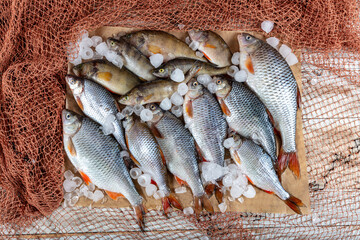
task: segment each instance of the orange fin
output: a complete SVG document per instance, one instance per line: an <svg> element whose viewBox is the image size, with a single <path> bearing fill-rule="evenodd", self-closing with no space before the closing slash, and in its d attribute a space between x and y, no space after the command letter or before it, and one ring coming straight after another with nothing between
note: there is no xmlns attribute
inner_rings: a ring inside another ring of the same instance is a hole
<svg viewBox="0 0 360 240"><path fill-rule="evenodd" d="M179 177L175 176L176 181L181 185L187 185L187 183L181 179Z"/></svg>
<svg viewBox="0 0 360 240"><path fill-rule="evenodd" d="M173 194L168 195L170 196L166 196L162 198L162 200L163 210L166 217L167 217L168 213L170 212L170 208L171 206L180 210L183 210L182 206Z"/></svg>
<svg viewBox="0 0 360 240"><path fill-rule="evenodd" d="M224 100L222 99L224 98L218 98L219 102L220 102L220 106L223 112L226 116L231 116L231 113L226 104Z"/></svg>
<svg viewBox="0 0 360 240"><path fill-rule="evenodd" d="M159 149L163 164L166 166L166 160L162 150L161 149L159 145L158 148Z"/></svg>
<svg viewBox="0 0 360 240"><path fill-rule="evenodd" d="M150 45L149 43L148 48L148 49L151 53L156 54L160 53L160 54L162 53L161 48L155 45Z"/></svg>
<svg viewBox="0 0 360 240"><path fill-rule="evenodd" d="M101 80L109 82L111 80L112 76L113 75L109 72L98 72L97 74L97 78L99 78Z"/></svg>
<svg viewBox="0 0 360 240"><path fill-rule="evenodd" d="M150 129L153 135L158 138L162 138L160 139L164 138L164 137L156 127L155 124L151 124Z"/></svg>
<svg viewBox="0 0 360 240"><path fill-rule="evenodd" d="M254 185L252 180L247 176L246 177L250 183Z"/></svg>
<svg viewBox="0 0 360 240"><path fill-rule="evenodd" d="M151 184L153 184L157 186L158 186L156 182L152 179L151 180Z"/></svg>
<svg viewBox="0 0 360 240"><path fill-rule="evenodd" d="M284 152L282 148L281 149L278 158L278 165L280 174L282 174L288 166L297 178L300 178L300 166L298 161L296 152L292 152L288 153Z"/></svg>
<svg viewBox="0 0 360 240"><path fill-rule="evenodd" d="M206 195L205 193L203 196L197 197L195 195L194 200L194 206L195 210L194 211L197 219L199 220L199 216L203 208L208 212L210 213L214 213L214 210L212 205L210 201Z"/></svg>
<svg viewBox="0 0 360 240"><path fill-rule="evenodd" d="M235 151L235 153L233 157L233 161L234 160L239 164L241 164L241 161L237 151Z"/></svg>
<svg viewBox="0 0 360 240"><path fill-rule="evenodd" d="M212 61L210 57L204 52L201 53L203 53L205 58L210 61Z"/></svg>
<svg viewBox="0 0 360 240"><path fill-rule="evenodd" d="M204 190L205 190L205 192L209 198L212 196L215 189L215 184L211 183L207 185Z"/></svg>
<svg viewBox="0 0 360 240"><path fill-rule="evenodd" d="M120 197L124 198L124 195L120 193L117 193L105 190L105 191L110 198L116 201L118 197Z"/></svg>
<svg viewBox="0 0 360 240"><path fill-rule="evenodd" d="M207 43L203 46L209 48L213 48L213 49L217 48L217 47L211 44Z"/></svg>
<svg viewBox="0 0 360 240"><path fill-rule="evenodd" d="M67 147L69 151L69 152L72 156L76 156L77 155L75 147L71 138L70 137L68 143Z"/></svg>
<svg viewBox="0 0 360 240"><path fill-rule="evenodd" d="M250 57L249 55L245 61L245 66L250 73L253 74L254 74L254 70L252 61Z"/></svg>
<svg viewBox="0 0 360 240"><path fill-rule="evenodd" d="M83 111L84 109L83 105L79 96L77 96L76 99L76 101L81 110Z"/></svg>
<svg viewBox="0 0 360 240"><path fill-rule="evenodd" d="M299 207L301 207L305 206L300 199L297 198L291 195L290 196L288 199L284 200L284 201L292 210L298 214L302 214L302 213Z"/></svg>
<svg viewBox="0 0 360 240"><path fill-rule="evenodd" d="M263 190L263 191L269 194L274 194L274 192L261 189Z"/></svg>
<svg viewBox="0 0 360 240"><path fill-rule="evenodd" d="M299 88L297 88L297 107L300 108L301 108L302 103L301 96Z"/></svg>
<svg viewBox="0 0 360 240"><path fill-rule="evenodd" d="M192 100L190 100L186 102L185 105L185 111L190 118L193 118L193 111Z"/></svg>
<svg viewBox="0 0 360 240"><path fill-rule="evenodd" d="M140 164L131 153L129 153L130 157L137 166L142 166Z"/></svg>
<svg viewBox="0 0 360 240"><path fill-rule="evenodd" d="M147 211L143 205L141 204L142 205L134 206L133 208L135 213L136 219L141 231L144 232L144 230L145 226L143 217Z"/></svg>
<svg viewBox="0 0 360 240"><path fill-rule="evenodd" d="M221 180L217 181L218 185L215 186L215 196L219 204L223 202L223 192L221 190L222 185L223 187L222 182Z"/></svg>
<svg viewBox="0 0 360 240"><path fill-rule="evenodd" d="M79 172L84 181L87 185L90 185L88 184L92 182L91 181L89 177L83 172L79 170Z"/></svg>
<svg viewBox="0 0 360 240"><path fill-rule="evenodd" d="M155 94L149 94L148 96L144 97L143 101L144 100L146 102L150 100L154 95Z"/></svg>

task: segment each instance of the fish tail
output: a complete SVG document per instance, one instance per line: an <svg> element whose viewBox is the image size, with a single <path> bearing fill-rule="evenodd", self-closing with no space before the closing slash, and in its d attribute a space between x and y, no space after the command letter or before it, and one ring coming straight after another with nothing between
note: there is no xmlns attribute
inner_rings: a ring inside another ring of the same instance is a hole
<svg viewBox="0 0 360 240"><path fill-rule="evenodd" d="M170 211L171 206L180 210L183 210L182 206L173 194L168 195L170 196L166 196L162 198L162 200L163 210L166 217Z"/></svg>
<svg viewBox="0 0 360 240"><path fill-rule="evenodd" d="M145 225L144 223L144 219L143 217L147 211L143 205L144 204L141 204L133 207L135 212L137 222L139 226L141 231L144 232Z"/></svg>
<svg viewBox="0 0 360 240"><path fill-rule="evenodd" d="M214 213L213 207L208 197L207 197L205 193L203 196L197 197L195 195L194 199L195 211L194 210L197 219L199 220L199 216L203 208L208 212L210 213Z"/></svg>
<svg viewBox="0 0 360 240"><path fill-rule="evenodd" d="M215 184L211 183L207 185L204 190L205 190L205 192L209 198L212 196L215 189Z"/></svg>
<svg viewBox="0 0 360 240"><path fill-rule="evenodd" d="M218 185L216 186L215 187L215 196L219 204L223 202L223 191L222 193L221 188L222 184L221 181L218 181Z"/></svg>
<svg viewBox="0 0 360 240"><path fill-rule="evenodd" d="M305 206L300 199L297 198L291 195L290 196L288 199L284 200L284 201L292 210L298 214L302 214L301 209L300 211L300 207Z"/></svg>
<svg viewBox="0 0 360 240"><path fill-rule="evenodd" d="M300 165L297 156L296 152L290 152L288 153L283 151L283 149L281 149L280 152L278 159L278 166L280 174L282 174L288 166L295 176L299 178L300 176Z"/></svg>

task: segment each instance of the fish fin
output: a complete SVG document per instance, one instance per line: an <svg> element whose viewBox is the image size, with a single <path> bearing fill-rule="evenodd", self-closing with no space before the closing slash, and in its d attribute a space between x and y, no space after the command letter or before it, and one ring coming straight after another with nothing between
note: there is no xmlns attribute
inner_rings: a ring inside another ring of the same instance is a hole
<svg viewBox="0 0 360 240"><path fill-rule="evenodd" d="M196 142L195 143L196 150L199 156L200 161L203 162L208 162L203 156L200 148Z"/></svg>
<svg viewBox="0 0 360 240"><path fill-rule="evenodd" d="M237 151L236 150L234 156L233 156L235 161L239 164L241 164L241 161Z"/></svg>
<svg viewBox="0 0 360 240"><path fill-rule="evenodd" d="M78 155L77 154L75 147L71 138L70 137L68 143L67 147L69 151L70 155L74 156Z"/></svg>
<svg viewBox="0 0 360 240"><path fill-rule="evenodd" d="M166 196L162 198L162 200L163 210L166 217L169 217L167 216L170 210L171 206L180 210L183 210L182 206L173 194L168 195L170 196Z"/></svg>
<svg viewBox="0 0 360 240"><path fill-rule="evenodd" d="M137 222L139 226L141 231L144 232L145 225L144 223L144 219L143 217L147 211L143 205L141 204L137 206L134 206L133 208L135 213L136 219Z"/></svg>
<svg viewBox="0 0 360 240"><path fill-rule="evenodd" d="M110 198L116 201L118 197L120 197L125 198L123 194L119 193L117 193L105 190L105 191Z"/></svg>
<svg viewBox="0 0 360 240"><path fill-rule="evenodd" d="M215 186L215 196L219 204L223 202L223 192L221 191L222 183L221 181L217 181L218 185Z"/></svg>
<svg viewBox="0 0 360 240"><path fill-rule="evenodd" d="M162 150L161 149L159 145L158 148L159 149L163 164L166 166L166 160Z"/></svg>
<svg viewBox="0 0 360 240"><path fill-rule="evenodd" d="M252 61L250 56L249 55L245 61L245 66L250 73L253 74L254 74L254 70Z"/></svg>
<svg viewBox="0 0 360 240"><path fill-rule="evenodd" d="M190 100L186 102L185 107L185 111L187 115L191 118L193 118L193 111L192 100Z"/></svg>
<svg viewBox="0 0 360 240"><path fill-rule="evenodd" d="M226 116L231 116L231 113L225 102L223 98L218 98L219 102L220 102L220 106L223 112Z"/></svg>
<svg viewBox="0 0 360 240"><path fill-rule="evenodd" d="M82 111L84 111L84 107L81 100L79 96L75 96L77 97L75 98L78 105Z"/></svg>
<svg viewBox="0 0 360 240"><path fill-rule="evenodd" d="M275 127L275 122L273 118L273 117L268 109L266 109L266 111L270 121L272 124L274 128L274 134L280 137L281 137L280 131L276 129L278 128Z"/></svg>
<svg viewBox="0 0 360 240"><path fill-rule="evenodd" d="M300 91L299 86L297 89L297 107L300 108L301 108L302 102Z"/></svg>
<svg viewBox="0 0 360 240"><path fill-rule="evenodd" d="M147 102L149 100L155 95L153 94L149 94L148 96L144 97L143 101Z"/></svg>
<svg viewBox="0 0 360 240"><path fill-rule="evenodd" d="M213 195L215 188L215 184L211 183L207 185L204 190L205 190L205 192L209 198Z"/></svg>
<svg viewBox="0 0 360 240"><path fill-rule="evenodd" d="M274 194L274 192L272 191L262 190L265 192L269 194Z"/></svg>
<svg viewBox="0 0 360 240"><path fill-rule="evenodd" d="M216 49L217 47L211 44L207 43L204 45L204 47Z"/></svg>
<svg viewBox="0 0 360 240"><path fill-rule="evenodd" d="M155 125L156 124L151 124L150 129L154 136L158 138L162 138L161 139L165 137L160 133L160 132Z"/></svg>
<svg viewBox="0 0 360 240"><path fill-rule="evenodd" d="M111 80L112 76L113 75L109 72L98 72L97 74L97 78L99 78L101 80L108 82Z"/></svg>
<svg viewBox="0 0 360 240"><path fill-rule="evenodd" d="M180 177L175 176L176 181L181 185L188 185L186 182L179 178Z"/></svg>
<svg viewBox="0 0 360 240"><path fill-rule="evenodd" d="M295 197L290 194L290 197L288 199L284 200L283 200L292 210L298 214L302 214L302 213L299 207L301 207L305 206L300 199L299 199Z"/></svg>
<svg viewBox="0 0 360 240"><path fill-rule="evenodd" d="M129 153L130 157L134 163L138 166L142 166L140 164L131 153Z"/></svg>
<svg viewBox="0 0 360 240"><path fill-rule="evenodd" d="M284 152L282 148L281 147L280 153L278 157L278 166L280 174L282 174L288 166L297 178L300 178L300 167L296 152L292 152L288 153Z"/></svg>
<svg viewBox="0 0 360 240"><path fill-rule="evenodd" d="M212 205L208 197L207 197L206 194L203 195L199 197L194 197L194 206L195 210L194 211L197 219L199 220L199 216L203 208L204 209L210 213L214 213L214 210Z"/></svg>
<svg viewBox="0 0 360 240"><path fill-rule="evenodd" d="M160 54L162 53L161 48L155 45L150 45L149 43L148 48L148 49L151 53L156 54L160 53Z"/></svg>
<svg viewBox="0 0 360 240"><path fill-rule="evenodd" d="M92 182L91 181L89 177L83 172L79 170L79 172L84 181L87 185L90 185L88 184Z"/></svg>
<svg viewBox="0 0 360 240"><path fill-rule="evenodd" d="M247 176L246 177L250 183L254 185L252 180Z"/></svg>
<svg viewBox="0 0 360 240"><path fill-rule="evenodd" d="M158 186L156 182L152 179L151 180L151 184L153 184L157 186Z"/></svg>
<svg viewBox="0 0 360 240"><path fill-rule="evenodd" d="M212 61L210 57L204 52L202 52L204 56L207 60Z"/></svg>

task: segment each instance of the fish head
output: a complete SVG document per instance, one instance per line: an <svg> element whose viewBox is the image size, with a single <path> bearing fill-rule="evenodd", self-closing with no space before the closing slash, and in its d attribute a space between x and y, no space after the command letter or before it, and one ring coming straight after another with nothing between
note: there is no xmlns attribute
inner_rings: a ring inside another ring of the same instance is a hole
<svg viewBox="0 0 360 240"><path fill-rule="evenodd" d="M237 37L238 39L239 45L240 47L240 51L243 51L249 53L249 54L254 52L261 44L261 40L247 33L242 33Z"/></svg>
<svg viewBox="0 0 360 240"><path fill-rule="evenodd" d="M112 51L114 51L120 53L126 49L126 45L125 43L127 42L123 41L120 41L114 38L108 38L106 41L108 48Z"/></svg>
<svg viewBox="0 0 360 240"><path fill-rule="evenodd" d="M235 132L230 132L229 135L230 138L231 136L234 140L234 143L236 143L232 146L235 147L237 149L242 145L243 141L240 135Z"/></svg>
<svg viewBox="0 0 360 240"><path fill-rule="evenodd" d="M74 95L76 95L82 93L84 89L84 80L83 78L71 75L66 75L65 78L66 81Z"/></svg>
<svg viewBox="0 0 360 240"><path fill-rule="evenodd" d="M124 119L123 122L123 126L125 130L125 132L129 131L129 130L134 124L134 117L132 115L126 114Z"/></svg>
<svg viewBox="0 0 360 240"><path fill-rule="evenodd" d="M220 76L215 76L212 81L216 84L217 88L216 92L216 96L222 98L228 95L228 94L231 90L231 86L230 79L229 81L226 77Z"/></svg>
<svg viewBox="0 0 360 240"><path fill-rule="evenodd" d="M189 31L188 32L189 36L192 41L195 41L201 43L199 44L204 43L208 41L209 32L205 31L195 30L191 30Z"/></svg>
<svg viewBox="0 0 360 240"><path fill-rule="evenodd" d="M80 76L82 71L82 69L84 65L82 62L81 64L79 64L73 67L72 69L73 73L77 76Z"/></svg>
<svg viewBox="0 0 360 240"><path fill-rule="evenodd" d="M71 136L72 136L80 129L82 121L82 117L74 112L73 112L69 110L65 109L62 111L62 115L63 129L64 135Z"/></svg>
<svg viewBox="0 0 360 240"><path fill-rule="evenodd" d="M152 69L152 74L156 76L157 77L162 78L166 78L170 76L171 69L169 68L171 67L165 67L167 66L163 65L159 67L153 70Z"/></svg>
<svg viewBox="0 0 360 240"><path fill-rule="evenodd" d="M188 96L192 99L198 98L198 97L202 95L204 91L203 89L204 89L203 85L202 85L194 78L188 82L188 90L189 88L187 95Z"/></svg>
<svg viewBox="0 0 360 240"><path fill-rule="evenodd" d="M153 114L153 119L149 121L152 123L156 123L163 117L164 111L156 104L154 103L150 103L152 104L147 104L145 107L145 108L150 110Z"/></svg>
<svg viewBox="0 0 360 240"><path fill-rule="evenodd" d="M121 104L126 105L131 105L142 104L142 100L145 98L142 95L141 91L140 91L137 89L133 89L132 91L123 96L119 98L118 102Z"/></svg>

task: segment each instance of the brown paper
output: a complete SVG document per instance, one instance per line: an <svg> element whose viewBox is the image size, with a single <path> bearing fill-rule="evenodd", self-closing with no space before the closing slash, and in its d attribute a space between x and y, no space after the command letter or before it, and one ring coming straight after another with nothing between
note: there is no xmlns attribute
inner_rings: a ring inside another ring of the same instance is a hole
<svg viewBox="0 0 360 240"><path fill-rule="evenodd" d="M297 145L297 150L301 171L301 178L296 180L291 172L287 169L282 176L282 183L284 188L290 193L301 200L307 207L300 208L303 214L310 214L310 198L308 188L308 180L307 167L303 134L302 120L301 110L299 110L297 117L297 137L296 141ZM228 206L227 211L236 212L267 213L276 213L295 214L284 202L274 195L268 194L256 188L256 196L252 199L243 198L245 202L241 203L237 200L231 202L226 200ZM104 200L94 204L91 200L81 197L77 205L80 206L89 206L90 204L94 207L112 207L116 208L127 207L131 207L126 199L122 198L115 201L106 196ZM229 46L232 52L238 52L239 48L236 36L241 32L237 31L218 31L217 33L222 36ZM102 27L89 34L101 36L105 39L119 32L130 32L135 30L132 29L118 27ZM145 205L147 209L161 209L161 200L156 200L152 197L146 197L145 189L141 187L134 181L139 192L145 199ZM182 194L176 194L183 207L193 206L191 190L188 188L186 193ZM68 88L67 87L66 106L67 108L76 112L81 113L81 111L77 105ZM291 67L300 88L301 88L301 80L300 63ZM180 31L169 31L170 33L183 40L187 36L186 32ZM172 178L170 180L170 187L172 191L180 185ZM217 202L214 195L210 199L214 207L215 211L219 211ZM68 159L66 159L65 169L76 171ZM250 33L258 37L264 39L263 35L256 33ZM296 55L300 60L300 51L296 51ZM228 150L225 158L231 157ZM225 196L227 200L229 192Z"/></svg>

